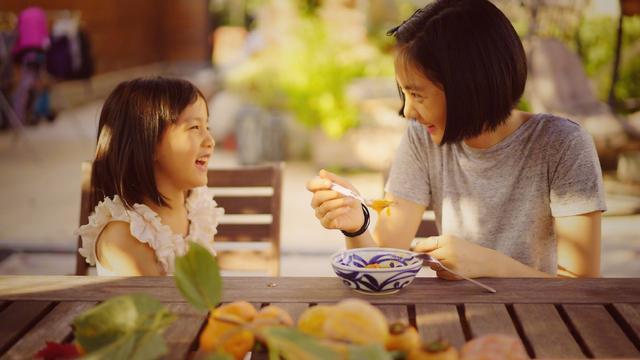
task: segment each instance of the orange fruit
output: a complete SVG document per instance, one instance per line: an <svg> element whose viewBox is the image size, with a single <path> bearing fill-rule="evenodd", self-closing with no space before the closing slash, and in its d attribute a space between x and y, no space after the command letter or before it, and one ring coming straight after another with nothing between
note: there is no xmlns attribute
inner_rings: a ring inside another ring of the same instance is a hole
<svg viewBox="0 0 640 360"><path fill-rule="evenodd" d="M420 336L415 328L407 324L399 322L389 325L389 336L385 345L386 349L392 351L402 351L408 353L414 348L420 347Z"/></svg>
<svg viewBox="0 0 640 360"><path fill-rule="evenodd" d="M293 326L293 321L290 315L283 309L275 305L270 305L263 308L257 313L252 322L254 327L259 328L269 326L284 326L288 327Z"/></svg>
<svg viewBox="0 0 640 360"><path fill-rule="evenodd" d="M457 350L453 347L449 345L447 341L441 340L437 340L430 343L414 348L410 351L408 355L407 360L458 360L459 358Z"/></svg>
<svg viewBox="0 0 640 360"><path fill-rule="evenodd" d="M257 312L254 306L244 301L238 301L232 303L223 305L215 309L211 314L208 319L207 325L200 336L200 350L208 352L214 352L221 351L229 354L235 359L243 359L246 354L253 348L255 341L254 333L245 327L255 316Z"/></svg>

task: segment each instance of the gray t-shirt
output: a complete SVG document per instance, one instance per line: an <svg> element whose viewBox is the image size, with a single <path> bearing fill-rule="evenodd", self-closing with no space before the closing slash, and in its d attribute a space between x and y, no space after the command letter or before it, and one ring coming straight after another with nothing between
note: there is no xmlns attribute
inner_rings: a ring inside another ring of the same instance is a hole
<svg viewBox="0 0 640 360"><path fill-rule="evenodd" d="M433 208L439 233L453 235L480 245L497 250L531 267L552 274L557 273L557 244L553 227L553 218L606 210L600 165L591 136L577 124L569 120L546 114L536 114L501 142L487 149L477 149L467 146L464 142L439 146L433 142L424 127L412 120L397 152L385 190L397 197Z"/></svg>

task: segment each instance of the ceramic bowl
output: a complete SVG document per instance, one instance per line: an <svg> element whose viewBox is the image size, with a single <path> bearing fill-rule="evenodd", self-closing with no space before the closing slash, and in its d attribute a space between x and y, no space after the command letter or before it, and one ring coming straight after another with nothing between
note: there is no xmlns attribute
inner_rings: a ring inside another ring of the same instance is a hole
<svg viewBox="0 0 640 360"><path fill-rule="evenodd" d="M338 252L332 256L332 266L334 271L344 284L361 293L380 295L396 293L401 289L409 285L422 267L422 260L418 258L410 251L390 248L357 248Z"/></svg>

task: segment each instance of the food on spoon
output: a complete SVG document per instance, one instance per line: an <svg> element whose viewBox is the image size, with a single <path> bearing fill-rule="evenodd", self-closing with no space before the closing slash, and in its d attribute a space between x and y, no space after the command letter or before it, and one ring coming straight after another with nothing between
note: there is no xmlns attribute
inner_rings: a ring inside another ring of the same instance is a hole
<svg viewBox="0 0 640 360"><path fill-rule="evenodd" d="M298 324L297 326L299 330L307 334L318 337L324 337L324 325L327 318L334 308L333 306L325 305L317 305L307 309L303 312L298 320Z"/></svg>
<svg viewBox="0 0 640 360"><path fill-rule="evenodd" d="M386 212L387 216L390 216L390 206L392 202L392 201L384 199L375 199L371 201L371 208L373 208L378 214L379 215L382 210L386 209Z"/></svg>
<svg viewBox="0 0 640 360"><path fill-rule="evenodd" d="M414 327L402 322L395 322L389 326L389 336L385 345L386 349L390 351L402 351L408 353L413 349L420 346L420 337L417 331Z"/></svg>
<svg viewBox="0 0 640 360"><path fill-rule="evenodd" d="M377 308L366 301L358 299L347 299L338 303L332 311L330 311L324 324L324 334L330 339L363 345L372 344L379 344L384 345L388 337L388 323L383 313Z"/></svg>
<svg viewBox="0 0 640 360"><path fill-rule="evenodd" d="M219 307L214 310L209 317L208 322L200 337L200 350L210 352L223 351L231 355L235 359L243 359L246 354L254 347L255 339L253 332L243 327L252 321L257 314L257 311L253 305L245 301L236 301Z"/></svg>
<svg viewBox="0 0 640 360"><path fill-rule="evenodd" d="M414 348L409 352L407 359L410 360L458 360L459 358L457 350L444 340L440 339Z"/></svg>

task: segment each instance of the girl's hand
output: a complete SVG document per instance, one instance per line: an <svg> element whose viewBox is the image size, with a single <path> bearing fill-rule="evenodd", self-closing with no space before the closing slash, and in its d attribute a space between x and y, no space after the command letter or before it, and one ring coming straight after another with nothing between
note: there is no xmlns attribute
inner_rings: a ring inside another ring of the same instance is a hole
<svg viewBox="0 0 640 360"><path fill-rule="evenodd" d="M452 270L470 278L495 276L492 270L496 259L494 250L480 246L452 235L442 235L421 239L417 239L413 244L413 251L420 252L425 252L437 259ZM462 279L440 268L435 264L430 264L429 267L436 272L438 277L449 280L459 280Z"/></svg>
<svg viewBox="0 0 640 360"><path fill-rule="evenodd" d="M360 202L353 198L344 196L341 194L329 189L334 182L356 192L357 191L349 182L334 174L324 170L321 170L318 177L311 179L307 184L307 189L313 193L311 202L311 206L315 211L315 216L319 219L322 226L328 229L337 229L349 232L354 232L360 229L364 223L364 216Z"/></svg>

